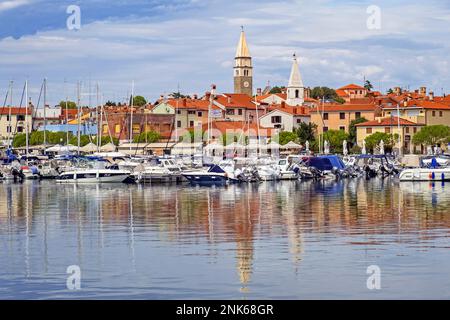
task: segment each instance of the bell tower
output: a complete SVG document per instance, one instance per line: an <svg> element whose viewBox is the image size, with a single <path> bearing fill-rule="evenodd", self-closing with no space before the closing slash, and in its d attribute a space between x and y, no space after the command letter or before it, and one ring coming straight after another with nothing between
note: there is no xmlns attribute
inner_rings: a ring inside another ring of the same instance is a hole
<svg viewBox="0 0 450 320"><path fill-rule="evenodd" d="M252 60L247 43L245 33L242 26L242 29L237 49L235 58L234 75L234 93L246 94L253 97L253 73Z"/></svg>

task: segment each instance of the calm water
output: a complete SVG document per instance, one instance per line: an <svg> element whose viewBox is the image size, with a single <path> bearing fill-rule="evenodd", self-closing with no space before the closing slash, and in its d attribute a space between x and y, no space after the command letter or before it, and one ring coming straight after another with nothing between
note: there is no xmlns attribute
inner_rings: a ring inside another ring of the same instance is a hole
<svg viewBox="0 0 450 320"><path fill-rule="evenodd" d="M357 298L370 299L393 298L450 298L450 185L420 183L400 184L394 180L356 180L340 182L290 182L209 188L183 186L59 185L49 182L28 182L22 185L9 183L0 184L0 299L75 299L80 298L127 299L264 299ZM78 265L81 270L81 291L67 290L67 266ZM368 290L366 283L369 276L366 272L369 265L377 265L381 270L381 290Z"/></svg>

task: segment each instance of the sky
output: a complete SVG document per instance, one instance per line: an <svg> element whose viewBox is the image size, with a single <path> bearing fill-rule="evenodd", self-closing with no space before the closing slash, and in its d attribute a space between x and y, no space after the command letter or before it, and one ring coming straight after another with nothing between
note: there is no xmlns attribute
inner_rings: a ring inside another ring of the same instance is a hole
<svg viewBox="0 0 450 320"><path fill-rule="evenodd" d="M0 0L0 103L3 104L10 80L14 81L13 104L19 105L25 80L29 80L30 96L36 104L43 78L48 78L48 102L54 105L68 96L70 100L76 99L76 82L81 81L81 101L86 105L96 103L95 87L98 82L100 100L124 101L130 95L134 81L134 92L154 102L160 95L166 95L179 90L186 94L203 94L215 83L219 92L233 92L233 61L241 27L244 26L253 60L255 89L268 85L287 85L294 52L299 58L300 68L305 86L327 86L337 88L350 83L362 84L365 78L370 80L376 89L384 91L395 86L414 88L426 86L438 95L450 92L450 0L408 1L304 0L281 1L267 0L175 0L171 1L155 0L78 0ZM81 29L72 31L67 28L67 21L71 14L66 12L69 5L78 5L81 13ZM379 8L380 18L373 24L371 5Z"/></svg>

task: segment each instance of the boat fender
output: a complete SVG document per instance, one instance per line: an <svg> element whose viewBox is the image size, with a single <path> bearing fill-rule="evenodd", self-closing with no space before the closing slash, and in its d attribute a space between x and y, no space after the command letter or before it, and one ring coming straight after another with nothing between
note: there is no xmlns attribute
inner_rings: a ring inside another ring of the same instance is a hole
<svg viewBox="0 0 450 320"><path fill-rule="evenodd" d="M445 173L442 173L441 176L442 180L445 180Z"/></svg>
<svg viewBox="0 0 450 320"><path fill-rule="evenodd" d="M435 180L435 173L433 171L432 175L432 179Z"/></svg>
<svg viewBox="0 0 450 320"><path fill-rule="evenodd" d="M432 180L433 179L433 175L431 172L429 175L429 179Z"/></svg>

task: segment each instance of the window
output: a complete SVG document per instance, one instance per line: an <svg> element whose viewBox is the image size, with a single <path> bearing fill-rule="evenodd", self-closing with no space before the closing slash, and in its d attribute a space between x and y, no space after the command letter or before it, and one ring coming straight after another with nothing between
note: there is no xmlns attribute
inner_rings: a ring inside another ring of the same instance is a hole
<svg viewBox="0 0 450 320"><path fill-rule="evenodd" d="M341 112L340 114L340 118L341 120L345 120L345 113Z"/></svg>
<svg viewBox="0 0 450 320"><path fill-rule="evenodd" d="M439 113L439 117L443 117L443 111L440 111Z"/></svg>
<svg viewBox="0 0 450 320"><path fill-rule="evenodd" d="M410 132L410 128L408 127L405 128L405 133L409 134L408 133Z"/></svg>
<svg viewBox="0 0 450 320"><path fill-rule="evenodd" d="M194 121L190 121L190 127L194 127Z"/></svg>
<svg viewBox="0 0 450 320"><path fill-rule="evenodd" d="M238 109L238 115L243 115L243 110L242 109Z"/></svg>
<svg viewBox="0 0 450 320"><path fill-rule="evenodd" d="M341 126L340 125L339 130L344 131L345 131L345 126Z"/></svg>
<svg viewBox="0 0 450 320"><path fill-rule="evenodd" d="M362 118L361 117L361 112L356 112L355 114L355 118L358 119Z"/></svg>
<svg viewBox="0 0 450 320"><path fill-rule="evenodd" d="M272 116L271 121L273 123L281 123L281 116Z"/></svg>
<svg viewBox="0 0 450 320"><path fill-rule="evenodd" d="M17 132L20 133L22 133L24 131L22 126L18 126L17 128Z"/></svg>
<svg viewBox="0 0 450 320"><path fill-rule="evenodd" d="M10 119L10 116L8 114L7 116L7 120L9 123Z"/></svg>
<svg viewBox="0 0 450 320"><path fill-rule="evenodd" d="M417 127L414 127L413 130L414 133L417 133Z"/></svg>
<svg viewBox="0 0 450 320"><path fill-rule="evenodd" d="M181 114L181 110L179 108L177 111L177 114Z"/></svg>
<svg viewBox="0 0 450 320"><path fill-rule="evenodd" d="M299 98L299 90L295 90L295 98Z"/></svg>
<svg viewBox="0 0 450 320"><path fill-rule="evenodd" d="M372 128L366 128L366 134L372 134Z"/></svg>
<svg viewBox="0 0 450 320"><path fill-rule="evenodd" d="M389 133L387 134L391 133L391 131L390 127L385 127L385 133Z"/></svg>
<svg viewBox="0 0 450 320"><path fill-rule="evenodd" d="M198 117L202 117L203 115L203 113L201 112L199 112L197 113Z"/></svg>
<svg viewBox="0 0 450 320"><path fill-rule="evenodd" d="M188 113L190 115L195 115L196 113L196 111L194 110L189 110Z"/></svg>
<svg viewBox="0 0 450 320"><path fill-rule="evenodd" d="M108 134L109 130L108 129L108 125L105 124L105 126L104 124L102 130L103 134Z"/></svg>
<svg viewBox="0 0 450 320"><path fill-rule="evenodd" d="M329 130L328 127L324 127L323 130L323 132L327 132Z"/></svg>
<svg viewBox="0 0 450 320"><path fill-rule="evenodd" d="M115 127L115 133L120 133L121 131L121 125L120 124L116 124Z"/></svg>
<svg viewBox="0 0 450 320"><path fill-rule="evenodd" d="M233 109L227 109L226 112L227 115L235 115L235 110Z"/></svg>
<svg viewBox="0 0 450 320"><path fill-rule="evenodd" d="M138 124L133 124L133 133L135 134L139 134L141 130L140 125Z"/></svg>
<svg viewBox="0 0 450 320"><path fill-rule="evenodd" d="M180 128L181 128L182 124L181 126L181 121L177 121L177 127Z"/></svg>
<svg viewBox="0 0 450 320"><path fill-rule="evenodd" d="M17 117L17 121L25 121L25 115L18 115Z"/></svg>
<svg viewBox="0 0 450 320"><path fill-rule="evenodd" d="M323 115L323 119L326 120L328 120L329 116L328 118L328 113L324 113Z"/></svg>
<svg viewBox="0 0 450 320"><path fill-rule="evenodd" d="M236 76L239 76L239 70L236 70Z"/></svg>
<svg viewBox="0 0 450 320"><path fill-rule="evenodd" d="M297 119L297 124L301 124L302 123L301 119Z"/></svg>
<svg viewBox="0 0 450 320"><path fill-rule="evenodd" d="M7 133L11 133L12 132L11 128L12 130L11 126L7 126Z"/></svg>
<svg viewBox="0 0 450 320"><path fill-rule="evenodd" d="M436 111L432 111L432 116L435 117L436 115Z"/></svg>

